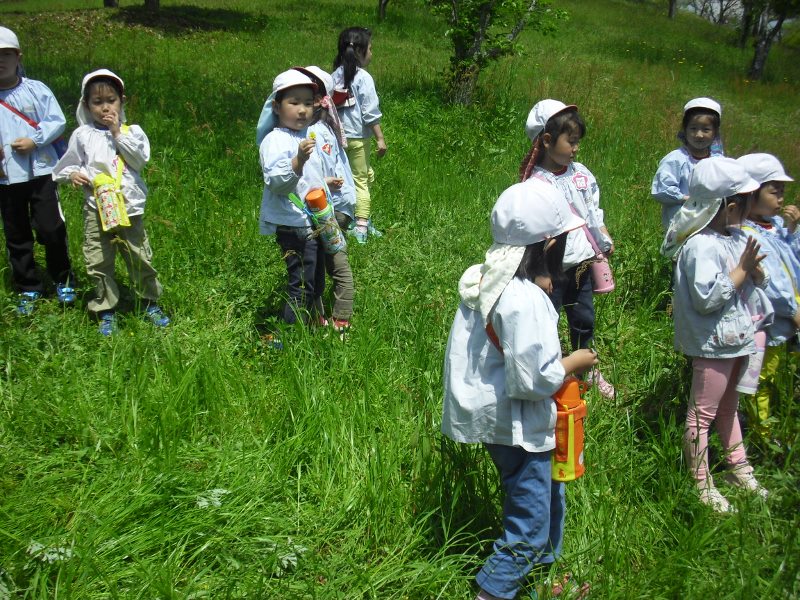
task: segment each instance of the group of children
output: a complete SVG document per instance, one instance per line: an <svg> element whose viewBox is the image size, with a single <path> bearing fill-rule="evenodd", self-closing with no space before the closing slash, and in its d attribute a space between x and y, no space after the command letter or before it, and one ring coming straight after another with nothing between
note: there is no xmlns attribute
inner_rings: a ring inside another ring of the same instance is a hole
<svg viewBox="0 0 800 600"><path fill-rule="evenodd" d="M461 302L452 325L445 354L442 433L460 443L482 443L498 469L504 491L503 530L477 577L479 600L514 599L534 569L541 573L560 556L565 510L564 484L551 478L551 456L556 445L556 407L553 398L569 374L586 374L604 396L615 391L597 369L598 357L591 348L594 326L592 275L586 265L615 250L599 205L596 179L574 158L586 127L575 106L545 99L531 109L525 129L534 144L520 166L521 182L502 192L491 213L492 244L483 263L466 269L458 285ZM709 98L697 98L686 104L680 136L682 147L663 158L653 181L652 194L663 206L662 221L666 230L661 252L674 259L674 304L675 348L692 358L693 376L684 434L684 449L702 502L722 513L735 510L714 485L708 462L708 429L714 421L726 453L728 483L767 498L767 491L757 482L746 456L737 414L739 390L758 390L758 426L764 428L773 376L786 362L788 345L796 345L800 318L800 234L795 233L800 211L794 206L783 207L784 182L792 181L774 155L752 153L737 160L724 157L720 140L721 106ZM564 307L573 354L563 356L559 340L558 313ZM549 593L571 586L574 597L583 597L589 589L563 574Z"/></svg>
<svg viewBox="0 0 800 600"><path fill-rule="evenodd" d="M171 322L158 303L162 288L152 264L152 252L143 222L147 188L140 173L151 157L148 138L140 126L126 124L123 79L105 68L84 76L76 117L79 125L63 150L64 114L47 86L24 76L19 42L15 32L0 26L0 161L0 208L13 281L19 292L18 313L29 316L46 290L34 261L34 240L45 247L46 266L60 304L71 305L77 300L76 284L68 252L66 229L56 184L69 183L84 190L84 255L87 275L95 286L87 309L98 318L100 333L107 336L116 332L120 290L115 277L115 258L119 249L147 320L162 328ZM328 323L322 301L326 269L334 281L333 324L343 337L349 329L353 310L354 284L344 242L331 247L320 234L318 219L304 202L308 191L323 189L325 201L333 205L336 230L349 231L358 243L383 235L372 225L369 187L374 177L369 161L370 139L376 137L378 157L386 153L378 99L373 80L365 68L372 58L371 31L357 26L341 32L332 76L318 67L294 68L277 76L258 123L257 139L265 184L259 220L261 233L275 235L287 268L287 300L281 312L282 321Z"/></svg>

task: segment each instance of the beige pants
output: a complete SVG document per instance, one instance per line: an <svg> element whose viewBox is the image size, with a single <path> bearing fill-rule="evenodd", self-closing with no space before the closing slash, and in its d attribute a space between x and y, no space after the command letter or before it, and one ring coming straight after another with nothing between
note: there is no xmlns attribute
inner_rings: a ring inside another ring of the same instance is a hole
<svg viewBox="0 0 800 600"><path fill-rule="evenodd" d="M130 217L131 227L120 228L115 232L103 232L97 210L84 206L84 235L83 252L88 276L95 284L95 298L89 301L88 310L95 313L115 309L120 299L119 287L115 279L115 260L118 250L126 265L131 283L137 294L145 301L156 302L162 293L162 287L157 278L157 273L151 264L152 252L143 223L142 215Z"/></svg>

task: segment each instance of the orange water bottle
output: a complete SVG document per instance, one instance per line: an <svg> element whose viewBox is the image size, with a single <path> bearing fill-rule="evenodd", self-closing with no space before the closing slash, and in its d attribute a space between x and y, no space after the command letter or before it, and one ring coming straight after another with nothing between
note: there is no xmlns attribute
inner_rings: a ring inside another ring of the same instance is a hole
<svg viewBox="0 0 800 600"><path fill-rule="evenodd" d="M318 234L324 249L327 253L333 255L346 248L346 241L337 223L333 207L327 200L327 196L325 190L320 188L315 188L308 192L305 199L307 205L314 218L315 223L318 228Z"/></svg>
<svg viewBox="0 0 800 600"><path fill-rule="evenodd" d="M558 481L572 481L582 476L585 472L584 459L584 420L587 415L587 406L583 396L588 389L588 383L573 376L565 378L563 385L553 396L557 411L557 417L555 431L556 445L552 457L552 479Z"/></svg>

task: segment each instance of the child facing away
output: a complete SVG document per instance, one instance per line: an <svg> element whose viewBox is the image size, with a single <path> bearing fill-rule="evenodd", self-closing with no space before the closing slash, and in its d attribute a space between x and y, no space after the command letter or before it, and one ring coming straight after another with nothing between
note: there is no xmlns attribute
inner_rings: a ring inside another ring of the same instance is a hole
<svg viewBox="0 0 800 600"><path fill-rule="evenodd" d="M672 218L688 198L688 186L692 171L700 160L713 156L722 155L722 146L720 141L721 105L710 98L701 97L690 100L684 107L681 129L677 138L682 141L682 146L666 155L660 162L651 185L651 193L655 200L662 205L662 226L666 232Z"/></svg>
<svg viewBox="0 0 800 600"><path fill-rule="evenodd" d="M749 407L756 432L764 438L769 434L769 403L776 393L776 375L790 368L788 351L797 351L797 336L800 325L800 234L797 230L800 211L796 205L784 205L784 184L794 180L786 174L780 161L772 155L764 153L744 155L737 160L760 185L742 229L757 240L766 256L764 264L770 278L766 293L775 311L774 320L767 330L768 338L757 392Z"/></svg>
<svg viewBox="0 0 800 600"><path fill-rule="evenodd" d="M675 349L692 358L693 377L683 439L684 451L702 502L720 513L734 510L726 498L715 487L708 463L708 431L713 420L726 454L728 482L766 497L767 492L758 482L747 459L737 412L739 396L736 387L749 356L755 352L755 335L759 320L767 318L767 314L757 314L753 297L764 296L760 301L763 313L772 312L769 302L760 290L769 282L760 265L764 257L757 242L739 228L750 207L753 193L759 186L733 158L713 157L698 164L691 176L688 199L673 219L662 246L662 254L676 258L673 315L675 330Z"/></svg>
<svg viewBox="0 0 800 600"><path fill-rule="evenodd" d="M307 75L317 86L314 102L314 122L308 127L309 135L315 142L316 150L310 157L307 169L317 171L327 186L334 209L337 223L342 232L346 232L354 216L353 210L355 205L355 187L348 159L343 146L346 141L339 117L331 97L333 90L333 81L330 74L315 66L295 69ZM324 253L325 267L334 284L333 294L334 302L332 312L333 326L342 339L349 332L355 291L353 278L346 247L334 254Z"/></svg>
<svg viewBox="0 0 800 600"><path fill-rule="evenodd" d="M538 102L530 111L526 125L527 136L532 140L532 148L521 164L520 173L523 182L530 177L547 180L563 193L571 209L586 222L586 227L572 232L568 236L563 265L565 277L554 284L550 297L557 311L563 307L567 317L572 350L590 347L593 341L595 317L593 299L593 284L589 263L595 260L598 250L608 255L613 253L614 245L604 221L604 213L599 204L599 187L593 174L583 165L574 160L587 128L576 107L556 100L548 99ZM596 385L604 397L613 398L615 390L598 369L588 373L588 380Z"/></svg>
<svg viewBox="0 0 800 600"><path fill-rule="evenodd" d="M45 286L37 271L34 255L35 238L44 246L47 271L54 284L58 301L65 305L74 304L76 297L71 264L68 253L67 234L56 185L50 177L58 157L53 145L65 129L65 117L51 90L41 82L22 76L20 45L16 34L8 28L0 27L0 156L0 210L13 283L20 293L18 312L23 315L32 314L36 302L45 292Z"/></svg>
<svg viewBox="0 0 800 600"><path fill-rule="evenodd" d="M265 104L259 119L256 136L265 186L263 191L259 220L261 234L275 236L287 269L287 299L281 311L281 319L288 324L295 324L299 317L303 323L321 321L325 318L321 311L325 280L325 262L323 245L319 237L313 235L313 225L304 203L306 192L311 188L302 179L305 166L315 149L317 142L309 137L308 128L313 119L316 84L305 74L293 68L279 74L273 82L272 91Z"/></svg>
<svg viewBox="0 0 800 600"><path fill-rule="evenodd" d="M562 277L562 263L568 232L581 227L585 222L572 212L557 188L535 178L512 186L502 193L491 212L492 243L482 264L469 267L458 282L461 301L449 334L444 364L443 434L459 443L482 443L497 467L505 494L502 535L494 542L493 551L477 576L480 600L515 598L533 567L552 564L561 554L565 510L564 483L551 480L551 457L555 444L556 408L551 396L560 389L567 374L584 372L598 363L594 352L584 348L562 358L557 327L558 315L546 291Z"/></svg>
<svg viewBox="0 0 800 600"><path fill-rule="evenodd" d="M335 88L334 96L347 140L346 150L356 187L356 220L353 233L358 243L366 243L369 234L379 238L381 233L372 226L370 185L374 180L374 173L370 165L370 138L374 136L377 143L377 157L383 157L387 149L381 126L381 113L373 79L366 69L372 58L371 31L365 28L354 27L341 31L338 40L338 53L334 61L333 77Z"/></svg>
<svg viewBox="0 0 800 600"><path fill-rule="evenodd" d="M84 224L83 252L88 276L95 285L95 297L88 302L88 310L99 318L99 332L106 336L112 335L117 329L116 311L120 300L120 290L115 277L115 260L118 249L126 265L132 286L142 301L146 318L157 327L166 327L171 321L157 303L163 291L152 263L152 251L143 221L147 191L141 172L150 158L150 142L140 125L126 125L124 83L118 75L107 69L98 69L83 77L77 113L78 128L71 134L67 151L54 168L53 179L59 183L70 183L83 189L85 200L83 208ZM98 189L111 178L114 187L124 197L124 209L130 224L104 230L98 207Z"/></svg>

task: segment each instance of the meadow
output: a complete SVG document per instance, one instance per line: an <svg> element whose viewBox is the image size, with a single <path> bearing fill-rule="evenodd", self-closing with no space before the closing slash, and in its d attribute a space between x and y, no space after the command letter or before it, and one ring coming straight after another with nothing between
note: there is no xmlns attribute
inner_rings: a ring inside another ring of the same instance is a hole
<svg viewBox="0 0 800 600"><path fill-rule="evenodd" d="M800 598L800 507L797 392L788 380L772 426L777 443L749 446L758 476L772 494L765 503L720 485L739 511L723 517L700 505L681 456L680 441L688 387L688 362L672 349L668 263L659 256L660 208L649 196L650 182L660 158L676 146L681 107L688 98L708 95L722 102L725 151L734 157L755 150L776 153L793 176L800 177L800 53L789 45L774 48L763 83L744 79L752 51L733 48L735 33L684 14L669 22L664 3L617 0L558 0L571 16L553 37L524 32L521 51L492 65L482 74L474 107L449 106L442 85L449 52L444 23L414 0L390 1L387 20L377 24L372 0L318 0L314 2L163 0L159 18L144 14L133 0L105 10L87 0L0 1L0 23L18 32L28 76L47 82L60 101L72 131L82 75L95 68L110 67L126 81L128 119L146 130L154 153L145 174L150 190L146 220L173 325L160 332L137 316L132 295L118 335L102 339L80 300L71 310L43 301L32 318L19 318L5 261L0 288L0 598L99 598L470 599L474 576L499 531L502 497L494 467L484 449L449 443L440 434L442 352L458 301L457 282L465 267L481 261L490 241L487 215L500 192L515 181L519 161L528 148L523 122L533 102L552 96L578 105L589 127L578 157L598 176L607 223L616 243L616 292L596 299L599 358L619 391L614 402L588 392L587 476L569 485L563 568L591 583L594 599ZM385 237L350 247L357 292L353 332L345 343L321 331L281 327L273 321L286 278L275 240L258 235L257 220L262 184L254 138L256 120L275 74L293 65L332 66L338 31L355 23L374 28L372 73L380 93L388 151L375 165L374 218ZM79 191L61 189L74 263L84 282ZM274 351L264 336L277 328L285 349ZM788 200L798 200L798 184L789 185Z"/></svg>

